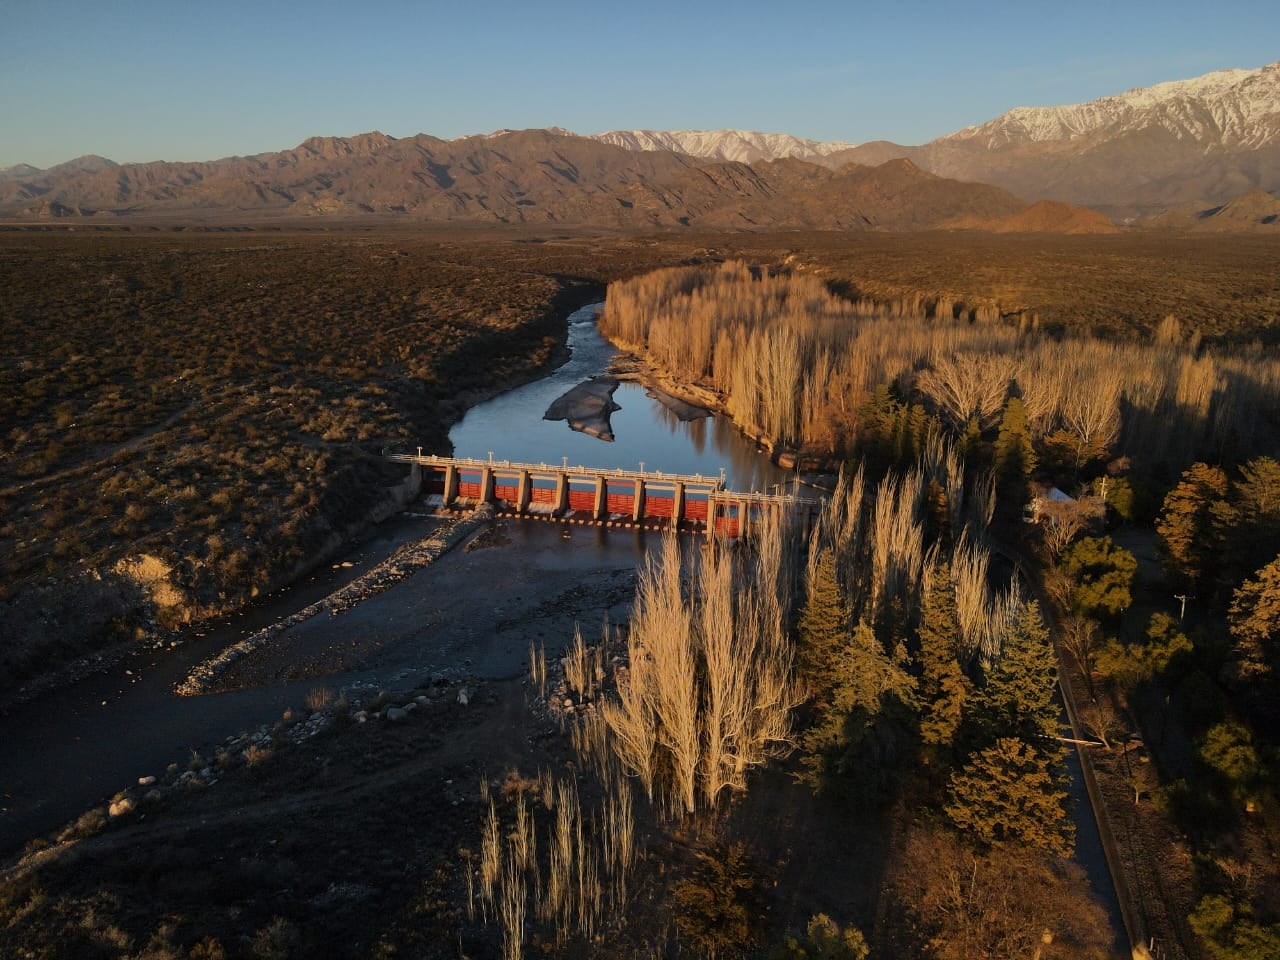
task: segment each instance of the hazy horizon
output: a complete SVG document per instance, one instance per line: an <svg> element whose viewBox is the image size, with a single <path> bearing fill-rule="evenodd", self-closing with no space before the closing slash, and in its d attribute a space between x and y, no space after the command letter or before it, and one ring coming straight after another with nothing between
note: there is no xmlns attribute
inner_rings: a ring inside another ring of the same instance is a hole
<svg viewBox="0 0 1280 960"><path fill-rule="evenodd" d="M725 13L659 1L640 13L572 2L534 8L500 1L482 13L382 0L355 10L324 0L301 17L289 5L231 2L213 18L149 0L131 0L109 7L78 0L54 1L8 11L8 53L0 68L0 168L26 163L44 168L90 153L123 162L206 160L287 149L312 136L347 136L377 130L398 138L423 133L447 139L497 130L559 126L585 135L615 129L746 129L826 140L921 143L1020 106L1061 105L1226 68L1255 68L1280 58L1271 41L1280 30L1280 13L1268 4L1227 0L1210 9L1184 2L1138 10L1090 1L1065 9L998 3L961 13L945 3L863 11L826 3L793 4L785 13L752 1Z"/></svg>

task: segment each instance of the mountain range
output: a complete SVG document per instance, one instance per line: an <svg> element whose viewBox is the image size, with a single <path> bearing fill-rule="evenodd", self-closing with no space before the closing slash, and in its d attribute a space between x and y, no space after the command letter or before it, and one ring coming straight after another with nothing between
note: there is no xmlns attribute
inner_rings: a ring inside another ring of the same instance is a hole
<svg viewBox="0 0 1280 960"><path fill-rule="evenodd" d="M879 141L857 145L746 131L612 131L586 138L558 128L495 133L445 140L423 134L399 139L375 132L348 138L316 136L289 150L205 162L121 164L90 155L43 171L25 164L0 170L0 216L32 218L199 215L288 216L391 214L420 219L618 225L910 230L936 228L1096 232L1113 229L1106 215L1198 229L1277 229L1275 192L1280 189L1280 62L1254 70L1226 70L1068 106L1017 109L917 147Z"/></svg>

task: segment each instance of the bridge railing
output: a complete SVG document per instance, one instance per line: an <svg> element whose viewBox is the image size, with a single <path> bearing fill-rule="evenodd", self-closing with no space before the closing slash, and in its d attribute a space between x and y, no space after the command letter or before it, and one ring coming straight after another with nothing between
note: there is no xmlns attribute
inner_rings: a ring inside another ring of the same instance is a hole
<svg viewBox="0 0 1280 960"><path fill-rule="evenodd" d="M668 473L660 471L633 471L620 468L604 468L567 464L531 463L505 460L470 458L456 458L425 454L387 453L384 457L391 461L435 467L455 467L473 469L495 469L541 473L667 482L675 482L698 486L710 486L718 490L725 489L726 480L723 472L717 477Z"/></svg>

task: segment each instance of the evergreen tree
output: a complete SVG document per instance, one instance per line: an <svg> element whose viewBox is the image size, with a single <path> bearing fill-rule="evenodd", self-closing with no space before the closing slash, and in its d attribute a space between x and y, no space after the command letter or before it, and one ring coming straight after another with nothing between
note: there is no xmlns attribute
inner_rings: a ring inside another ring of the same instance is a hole
<svg viewBox="0 0 1280 960"><path fill-rule="evenodd" d="M1131 603L1131 584L1137 569L1137 561L1133 554L1117 545L1108 537L1086 537L1066 548L1061 557L1060 568L1075 581L1072 597L1072 609L1079 616L1098 619L1119 616Z"/></svg>
<svg viewBox="0 0 1280 960"><path fill-rule="evenodd" d="M808 593L798 624L799 639L798 658L801 675L820 711L829 703L838 678L839 663L849 642L849 610L838 581L834 551L826 550L816 564L813 581L808 584Z"/></svg>
<svg viewBox="0 0 1280 960"><path fill-rule="evenodd" d="M1002 737L970 758L964 768L952 775L944 813L957 828L987 845L1018 842L1064 857L1072 855L1073 826L1066 815L1066 795L1059 770L1060 750L1046 751L1015 737Z"/></svg>
<svg viewBox="0 0 1280 960"><path fill-rule="evenodd" d="M1218 535L1220 528L1213 515L1214 505L1224 500L1228 491L1228 480L1222 469L1196 462L1182 475L1182 479L1166 497L1156 526L1166 570L1176 577L1195 584L1205 583L1217 569L1221 553Z"/></svg>
<svg viewBox="0 0 1280 960"><path fill-rule="evenodd" d="M1192 643L1181 630L1178 623L1167 614L1157 613L1150 619L1144 643L1126 644L1112 638L1097 652L1096 669L1099 674L1113 679L1124 688L1130 689L1140 683L1149 681L1163 674L1180 655L1189 654L1193 649Z"/></svg>
<svg viewBox="0 0 1280 960"><path fill-rule="evenodd" d="M920 668L921 740L925 745L945 747L951 744L963 719L966 707L973 695L973 686L960 664L959 655L962 645L962 634L949 565L944 563L935 568L930 589L924 599L918 632L919 648L917 659Z"/></svg>
<svg viewBox="0 0 1280 960"><path fill-rule="evenodd" d="M1235 591L1229 613L1230 628L1241 675L1246 677L1269 674L1275 662L1280 656L1280 556L1278 556Z"/></svg>
<svg viewBox="0 0 1280 960"><path fill-rule="evenodd" d="M1036 464L1035 455L1029 421L1025 406L1020 398L1015 396L1006 402L994 449L994 464L998 477L1007 490L1021 490L1025 493L1026 484Z"/></svg>
<svg viewBox="0 0 1280 960"><path fill-rule="evenodd" d="M974 416L968 420L961 438L960 449L967 465L972 466L977 465L982 453L982 431L978 418Z"/></svg>
<svg viewBox="0 0 1280 960"><path fill-rule="evenodd" d="M976 713L982 742L987 743L1003 737L1018 737L1035 742L1050 740L1057 734L1059 710L1054 702L1057 675L1054 651L1037 602L1031 602L1022 608L1004 638L999 657L989 668L977 699Z"/></svg>
<svg viewBox="0 0 1280 960"><path fill-rule="evenodd" d="M814 722L800 740L806 754L802 779L817 791L853 773L856 786L868 797L877 797L893 782L910 743L912 722L916 711L914 681L905 668L901 651L890 656L867 622L859 622L833 664L837 679L828 702L819 703Z"/></svg>
<svg viewBox="0 0 1280 960"><path fill-rule="evenodd" d="M1280 540L1280 463L1269 457L1258 457L1240 468L1240 479L1232 485L1230 499L1212 504L1213 523L1218 542L1231 545L1224 557L1223 574L1226 582L1232 586L1256 571L1272 557Z"/></svg>

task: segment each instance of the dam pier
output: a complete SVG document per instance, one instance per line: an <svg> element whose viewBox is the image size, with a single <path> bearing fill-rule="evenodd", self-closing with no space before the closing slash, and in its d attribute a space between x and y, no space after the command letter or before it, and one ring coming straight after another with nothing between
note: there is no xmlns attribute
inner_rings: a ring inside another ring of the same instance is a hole
<svg viewBox="0 0 1280 960"><path fill-rule="evenodd" d="M397 453L385 455L388 460L408 464L421 475L422 494L430 505L446 511L470 509L490 502L501 515L646 529L670 528L724 538L740 538L771 514L795 523L807 536L822 502L786 494L747 493L728 490L723 474L713 477L578 466L524 463L490 459L454 458L420 454Z"/></svg>

